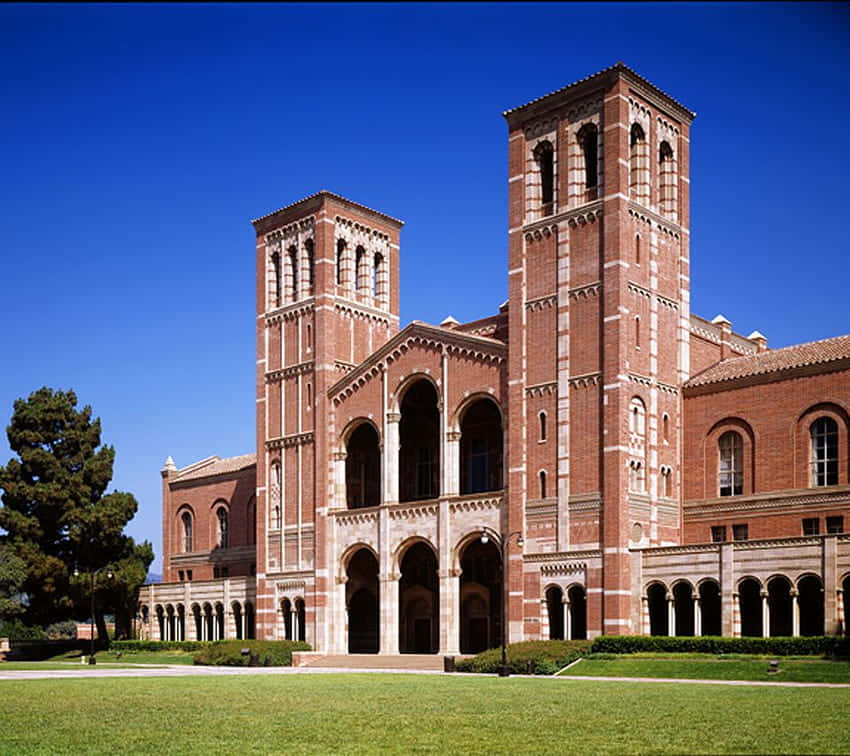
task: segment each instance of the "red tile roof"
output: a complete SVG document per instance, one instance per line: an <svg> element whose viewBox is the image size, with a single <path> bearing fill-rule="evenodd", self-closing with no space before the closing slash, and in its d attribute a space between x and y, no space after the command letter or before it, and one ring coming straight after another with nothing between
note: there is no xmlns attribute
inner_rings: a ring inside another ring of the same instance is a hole
<svg viewBox="0 0 850 756"><path fill-rule="evenodd" d="M181 469L171 481L183 481L236 472L256 465L256 454L251 453L222 459L216 456L210 457Z"/></svg>
<svg viewBox="0 0 850 756"><path fill-rule="evenodd" d="M829 363L839 360L850 359L850 334L832 338L771 350L757 354L728 359L714 365L693 377L685 383L685 387L694 387L734 380L747 377L773 374L792 369Z"/></svg>

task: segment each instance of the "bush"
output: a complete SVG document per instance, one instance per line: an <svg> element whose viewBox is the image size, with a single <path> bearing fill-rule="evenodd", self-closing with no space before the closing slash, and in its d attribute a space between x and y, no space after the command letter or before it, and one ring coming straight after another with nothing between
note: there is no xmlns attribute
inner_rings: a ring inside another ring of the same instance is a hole
<svg viewBox="0 0 850 756"><path fill-rule="evenodd" d="M513 674L528 674L528 663L531 662L531 673L539 675L553 675L565 666L588 652L590 645L589 641L551 641L526 641L508 645L507 650L507 662L509 671ZM501 648L486 650L473 657L456 661L456 670L460 672L497 673L501 665Z"/></svg>
<svg viewBox="0 0 850 756"><path fill-rule="evenodd" d="M712 636L678 637L666 636L599 636L592 642L591 653L629 654L643 652L697 653L720 654L753 654L782 656L801 655L823 655L833 657L850 657L850 640L846 637L817 636L805 637L743 637L739 638Z"/></svg>
<svg viewBox="0 0 850 756"><path fill-rule="evenodd" d="M46 639L46 635L41 627L30 627L24 624L21 620L17 618L0 622L0 637L6 637L13 641L16 640L39 640Z"/></svg>
<svg viewBox="0 0 850 756"><path fill-rule="evenodd" d="M224 640L212 642L197 651L194 656L194 664L199 665L234 666L291 666L293 651L308 651L312 649L308 643L299 641ZM243 654L242 649L250 649L250 654Z"/></svg>
<svg viewBox="0 0 850 756"><path fill-rule="evenodd" d="M196 651L209 645L213 642L205 641L164 641L142 640L122 640L120 641L113 641L110 645L110 650L124 653L165 651L172 650Z"/></svg>
<svg viewBox="0 0 850 756"><path fill-rule="evenodd" d="M47 627L46 632L47 638L51 640L66 639L76 639L77 623L72 620L56 622Z"/></svg>

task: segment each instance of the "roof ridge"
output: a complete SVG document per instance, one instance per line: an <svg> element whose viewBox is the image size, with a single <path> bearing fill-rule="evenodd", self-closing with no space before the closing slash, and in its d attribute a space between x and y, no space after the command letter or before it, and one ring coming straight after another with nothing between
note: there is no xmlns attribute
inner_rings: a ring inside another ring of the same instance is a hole
<svg viewBox="0 0 850 756"><path fill-rule="evenodd" d="M402 226L405 224L401 220L363 204L331 191L325 189L321 189L316 192L263 215L255 219L251 220L251 224L257 224L279 213L290 209L300 204L321 196L327 196L350 204L387 219Z"/></svg>

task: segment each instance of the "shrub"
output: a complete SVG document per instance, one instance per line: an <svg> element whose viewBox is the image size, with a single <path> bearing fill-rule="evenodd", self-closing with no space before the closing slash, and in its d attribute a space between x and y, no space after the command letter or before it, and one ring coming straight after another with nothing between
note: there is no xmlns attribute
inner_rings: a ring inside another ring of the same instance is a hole
<svg viewBox="0 0 850 756"><path fill-rule="evenodd" d="M47 627L46 632L47 638L51 640L66 639L76 639L77 623L72 620L56 622Z"/></svg>
<svg viewBox="0 0 850 756"><path fill-rule="evenodd" d="M164 651L173 650L196 651L212 643L208 641L164 641L142 640L122 640L120 641L113 641L110 645L111 651L119 651L123 653Z"/></svg>
<svg viewBox="0 0 850 756"><path fill-rule="evenodd" d="M599 636L592 642L591 653L629 654L643 652L697 653L720 654L756 654L781 656L798 655L825 655L833 657L850 657L850 639L843 637L820 636L802 637L743 637L737 638L713 636L680 637L666 636Z"/></svg>
<svg viewBox="0 0 850 756"><path fill-rule="evenodd" d="M299 641L224 640L212 642L197 651L194 656L194 664L199 665L236 666L291 666L293 651L308 651L312 649L308 643ZM250 654L243 654L242 649L249 649Z"/></svg>
<svg viewBox="0 0 850 756"><path fill-rule="evenodd" d="M0 622L0 637L7 637L11 640L39 640L46 639L46 635L41 627L31 627L24 624L21 620L16 618Z"/></svg>
<svg viewBox="0 0 850 756"><path fill-rule="evenodd" d="M513 674L527 674L530 661L532 674L543 675L551 675L589 651L590 641L551 641L526 641L508 645L507 650L507 662L509 671ZM493 673L498 671L501 665L501 648L486 650L473 657L456 661L456 669L460 672Z"/></svg>

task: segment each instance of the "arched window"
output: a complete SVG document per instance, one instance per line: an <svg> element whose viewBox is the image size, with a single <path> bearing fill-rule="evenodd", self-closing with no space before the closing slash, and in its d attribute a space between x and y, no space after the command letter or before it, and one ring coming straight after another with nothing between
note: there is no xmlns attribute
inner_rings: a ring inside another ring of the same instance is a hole
<svg viewBox="0 0 850 756"><path fill-rule="evenodd" d="M667 498L672 497L671 472L671 468L665 466L660 467L659 486L659 496Z"/></svg>
<svg viewBox="0 0 850 756"><path fill-rule="evenodd" d="M596 199L596 192L590 190L595 190L598 184L598 132L597 127L593 124L589 123L584 125L578 133L578 140L583 155L585 180L585 188L587 192L586 200Z"/></svg>
<svg viewBox="0 0 850 756"><path fill-rule="evenodd" d="M342 286L344 283L344 275L343 271L344 267L344 255L346 244L344 240L340 239L337 243L336 270L336 282L338 286Z"/></svg>
<svg viewBox="0 0 850 756"><path fill-rule="evenodd" d="M295 246L291 246L287 253L286 290L286 294L289 301L295 301L298 297L298 269L297 250Z"/></svg>
<svg viewBox="0 0 850 756"><path fill-rule="evenodd" d="M649 148L645 133L640 124L633 123L630 132L630 191L631 197L634 201L646 203L648 199L649 169Z"/></svg>
<svg viewBox="0 0 850 756"><path fill-rule="evenodd" d="M645 492L645 472L643 464L639 459L631 459L629 463L629 489L634 492Z"/></svg>
<svg viewBox="0 0 850 756"><path fill-rule="evenodd" d="M281 466L279 462L275 462L271 465L270 476L271 520L271 527L275 529L281 527L282 497L282 489Z"/></svg>
<svg viewBox="0 0 850 756"><path fill-rule="evenodd" d="M538 165L540 178L541 198L541 207L542 215L550 215L553 210L554 184L554 152L552 144L547 141L543 141L534 149L534 157Z"/></svg>
<svg viewBox="0 0 850 756"><path fill-rule="evenodd" d="M645 405L639 397L633 397L630 403L629 428L630 433L642 439L645 435Z"/></svg>
<svg viewBox="0 0 850 756"><path fill-rule="evenodd" d="M217 510L216 514L218 522L218 544L220 548L228 548L228 512L225 506L220 506Z"/></svg>
<svg viewBox="0 0 850 756"><path fill-rule="evenodd" d="M669 443L669 415L665 412L662 417L662 427L663 443Z"/></svg>
<svg viewBox="0 0 850 756"><path fill-rule="evenodd" d="M718 442L719 452L718 482L719 496L725 496L741 495L743 491L743 443L740 434L734 431L726 431L720 438Z"/></svg>
<svg viewBox="0 0 850 756"><path fill-rule="evenodd" d="M307 382L307 399L306 406L308 410L312 407L312 384Z"/></svg>
<svg viewBox="0 0 850 756"><path fill-rule="evenodd" d="M818 486L838 485L838 426L835 420L829 417L821 417L814 422L811 427L811 454L812 486Z"/></svg>
<svg viewBox="0 0 850 756"><path fill-rule="evenodd" d="M547 489L546 472L542 470L539 473L540 498L546 498L547 494Z"/></svg>
<svg viewBox="0 0 850 756"><path fill-rule="evenodd" d="M389 279L387 259L382 253L376 253L374 258L373 281L373 291L375 299L375 305L383 308L387 308L389 304Z"/></svg>
<svg viewBox="0 0 850 756"><path fill-rule="evenodd" d="M382 255L376 254L373 259L372 280L372 285L371 289L373 297L377 299L379 294L379 275L380 267L383 261Z"/></svg>
<svg viewBox="0 0 850 756"><path fill-rule="evenodd" d="M676 194L675 177L676 170L673 150L668 142L662 141L659 148L659 195L661 212L666 215L675 216L676 206Z"/></svg>
<svg viewBox="0 0 850 756"><path fill-rule="evenodd" d="M640 235L636 235L635 240L635 264L639 266L641 265L641 239Z"/></svg>
<svg viewBox="0 0 850 756"><path fill-rule="evenodd" d="M314 292L315 272L314 243L312 239L308 239L305 243L305 247L307 270L307 295L312 296Z"/></svg>
<svg viewBox="0 0 850 756"><path fill-rule="evenodd" d="M364 269L364 263L366 255L365 250L362 246L358 246L355 251L355 287L357 291L366 291L366 272Z"/></svg>
<svg viewBox="0 0 850 756"><path fill-rule="evenodd" d="M306 348L309 352L312 348L312 325L307 323L306 328Z"/></svg>
<svg viewBox="0 0 850 756"><path fill-rule="evenodd" d="M635 326L635 346L639 349L641 345L641 321L639 316L636 316L634 320Z"/></svg>
<svg viewBox="0 0 850 756"><path fill-rule="evenodd" d="M547 417L545 411L541 411L539 414L539 441L547 441Z"/></svg>
<svg viewBox="0 0 850 756"><path fill-rule="evenodd" d="M193 527L192 516L188 511L184 511L181 517L183 528L183 550L186 554L193 550Z"/></svg>
<svg viewBox="0 0 850 756"><path fill-rule="evenodd" d="M272 283L272 294L270 307L279 307L282 303L281 291L282 281L281 261L279 252L276 251L271 254L273 282Z"/></svg>

